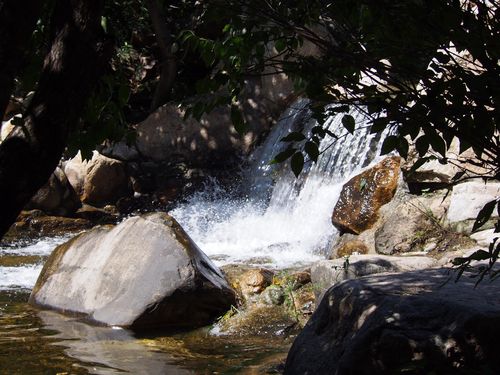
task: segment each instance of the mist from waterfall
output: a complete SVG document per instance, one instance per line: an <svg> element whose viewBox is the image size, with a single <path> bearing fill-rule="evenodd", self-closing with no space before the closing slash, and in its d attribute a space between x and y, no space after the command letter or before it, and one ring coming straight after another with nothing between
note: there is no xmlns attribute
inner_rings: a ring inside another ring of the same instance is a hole
<svg viewBox="0 0 500 375"><path fill-rule="evenodd" d="M365 118L360 112L350 113L355 117L357 129L352 136L343 127L341 121L342 115L333 116L327 119L325 126L339 137L336 141L328 135L321 144L322 152L317 163L307 162L299 178L295 178L288 164L272 165L268 163L287 145L279 140L291 131L307 131L315 124L308 109L306 100L300 100L287 110L264 142L252 155L248 166L242 173L240 186L232 191L224 191L215 180L209 180L204 190L193 195L188 201L170 212L180 223L201 249L219 265L231 263L259 264L271 267L281 268L310 263L326 256L337 233L331 222L331 216L344 182L354 174L369 164L380 152L380 135L370 134Z"/></svg>

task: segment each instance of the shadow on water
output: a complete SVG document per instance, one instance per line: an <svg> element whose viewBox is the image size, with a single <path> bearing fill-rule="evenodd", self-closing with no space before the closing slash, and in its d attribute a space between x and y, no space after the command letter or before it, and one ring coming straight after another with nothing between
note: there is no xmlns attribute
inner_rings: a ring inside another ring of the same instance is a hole
<svg viewBox="0 0 500 375"><path fill-rule="evenodd" d="M89 325L73 317L69 317L50 311L39 311L26 304L29 295L28 291L16 292L0 291L0 374L54 374L59 373L82 374L192 374L257 374L266 373L277 365L283 362L292 341L281 336L250 337L246 336L220 336L208 335L209 327L189 332L170 334L163 332L150 332L146 335L138 335L126 329Z"/></svg>

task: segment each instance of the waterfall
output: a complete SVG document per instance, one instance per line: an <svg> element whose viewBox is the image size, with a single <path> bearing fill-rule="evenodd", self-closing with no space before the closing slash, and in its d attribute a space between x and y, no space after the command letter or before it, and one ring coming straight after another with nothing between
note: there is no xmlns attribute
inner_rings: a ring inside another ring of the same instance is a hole
<svg viewBox="0 0 500 375"><path fill-rule="evenodd" d="M224 191L214 180L210 180L203 191L192 196L188 201L171 212L203 251L219 264L236 263L257 264L280 268L309 263L325 257L337 232L331 223L331 216L343 183L355 173L370 164L380 152L380 135L370 134L366 119L360 112L350 113L355 117L357 129L352 136L343 127L341 121L342 115L331 116L324 125L339 138L326 136L321 145L322 152L316 163L307 163L299 178L295 178L287 163L280 165L270 165L269 161L287 145L279 140L291 131L307 131L315 124L308 109L306 100L300 100L287 110L261 147L256 150L250 159L250 166L243 171L240 187L234 191Z"/></svg>

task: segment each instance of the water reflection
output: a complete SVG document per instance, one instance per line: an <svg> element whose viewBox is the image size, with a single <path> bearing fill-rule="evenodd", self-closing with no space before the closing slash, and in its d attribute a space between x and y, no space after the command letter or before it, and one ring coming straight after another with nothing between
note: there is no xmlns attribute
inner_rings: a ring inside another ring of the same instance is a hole
<svg viewBox="0 0 500 375"><path fill-rule="evenodd" d="M134 338L130 331L122 329L115 329L108 327L91 326L76 319L48 311L42 311L38 314L46 328L61 332L51 337L63 340L54 344L66 346L65 353L70 356L88 364L83 366L92 374L116 374L126 372L137 374L170 374L174 375L195 374L190 371L170 363L173 359L168 354L152 351L138 339Z"/></svg>

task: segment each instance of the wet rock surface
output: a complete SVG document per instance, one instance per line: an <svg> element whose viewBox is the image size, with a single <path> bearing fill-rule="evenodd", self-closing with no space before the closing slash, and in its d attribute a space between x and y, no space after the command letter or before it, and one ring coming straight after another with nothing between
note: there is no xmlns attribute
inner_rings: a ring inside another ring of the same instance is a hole
<svg viewBox="0 0 500 375"><path fill-rule="evenodd" d="M81 316L88 320L108 325L130 327L134 329L145 329L156 327L180 329L205 325L226 312L235 302L235 294L221 273L191 240L173 218L162 212L128 219L114 228L99 227L76 237L55 249L45 265L30 297L30 303L38 306Z"/></svg>
<svg viewBox="0 0 500 375"><path fill-rule="evenodd" d="M95 222L87 219L77 217L73 218L47 215L43 212L39 210L32 210L28 211L23 210L2 240L8 242L26 239L45 237L49 237L65 235L69 233L77 233L89 229L95 225Z"/></svg>
<svg viewBox="0 0 500 375"><path fill-rule="evenodd" d="M395 274L382 274L346 281L329 289L315 312L303 330L296 339L288 355L284 374L382 374L407 372L417 374L432 373L446 374L467 373L500 373L500 360L497 341L500 334L500 305L498 284L486 283L474 290L474 281L464 277L457 283L451 282L448 270L438 269L429 269Z"/></svg>
<svg viewBox="0 0 500 375"><path fill-rule="evenodd" d="M372 227L378 218L378 212L381 206L391 201L396 191L400 174L400 157L387 157L379 163L349 180L343 187L338 201L333 211L332 220L333 225L342 233L349 233L358 234Z"/></svg>

